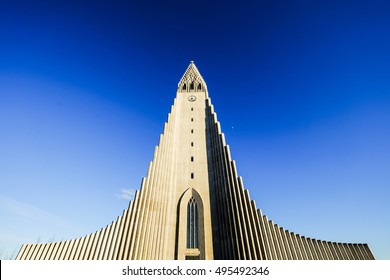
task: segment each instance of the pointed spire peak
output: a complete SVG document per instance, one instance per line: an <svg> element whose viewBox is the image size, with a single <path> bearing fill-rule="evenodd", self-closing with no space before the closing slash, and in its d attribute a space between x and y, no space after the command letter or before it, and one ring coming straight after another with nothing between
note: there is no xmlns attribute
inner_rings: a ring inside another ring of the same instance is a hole
<svg viewBox="0 0 390 280"><path fill-rule="evenodd" d="M199 76L201 77L201 75L193 60L191 60L189 66L188 66L186 71L184 75L183 76L183 77L190 72L193 72L193 74L195 73Z"/></svg>
<svg viewBox="0 0 390 280"><path fill-rule="evenodd" d="M184 92L195 91L195 92L202 91L207 91L207 87L205 82L198 69L194 63L193 59L187 68L187 69L178 84L178 91Z"/></svg>

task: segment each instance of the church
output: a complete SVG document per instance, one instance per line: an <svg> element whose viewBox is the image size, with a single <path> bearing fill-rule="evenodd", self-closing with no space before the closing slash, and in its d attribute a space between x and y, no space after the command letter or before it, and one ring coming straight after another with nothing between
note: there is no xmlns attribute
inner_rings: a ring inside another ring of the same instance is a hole
<svg viewBox="0 0 390 280"><path fill-rule="evenodd" d="M194 63L191 62L178 84L176 95L147 173L129 206L119 217L110 224L91 234L71 240L41 244L23 244L17 256L17 260L214 260L340 260L375 259L367 244L344 243L315 239L292 232L273 222L256 206L237 171L235 162L231 157L229 147L226 142L209 96L206 83Z"/></svg>

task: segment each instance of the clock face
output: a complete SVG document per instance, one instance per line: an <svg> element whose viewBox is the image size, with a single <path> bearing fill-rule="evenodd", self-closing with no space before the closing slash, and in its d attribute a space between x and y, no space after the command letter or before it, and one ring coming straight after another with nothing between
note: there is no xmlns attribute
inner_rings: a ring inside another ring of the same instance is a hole
<svg viewBox="0 0 390 280"><path fill-rule="evenodd" d="M194 95L192 95L188 97L188 101L193 102L197 99L196 98Z"/></svg>

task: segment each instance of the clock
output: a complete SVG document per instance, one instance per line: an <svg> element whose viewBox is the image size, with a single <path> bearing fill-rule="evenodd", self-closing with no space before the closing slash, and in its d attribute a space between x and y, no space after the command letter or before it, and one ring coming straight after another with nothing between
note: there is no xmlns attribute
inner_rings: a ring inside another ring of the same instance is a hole
<svg viewBox="0 0 390 280"><path fill-rule="evenodd" d="M196 98L194 95L192 95L188 97L188 101L193 102L197 99Z"/></svg>

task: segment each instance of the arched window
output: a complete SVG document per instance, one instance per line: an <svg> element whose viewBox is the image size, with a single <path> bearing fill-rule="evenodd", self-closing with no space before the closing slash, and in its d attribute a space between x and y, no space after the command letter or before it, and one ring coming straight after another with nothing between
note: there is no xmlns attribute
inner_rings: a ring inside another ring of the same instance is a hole
<svg viewBox="0 0 390 280"><path fill-rule="evenodd" d="M182 88L182 90L186 90L186 84L184 84Z"/></svg>
<svg viewBox="0 0 390 280"><path fill-rule="evenodd" d="M198 209L196 201L192 196L188 202L187 211L187 248L198 248Z"/></svg>
<svg viewBox="0 0 390 280"><path fill-rule="evenodd" d="M199 85L198 83L197 90L201 90L202 88L200 83Z"/></svg>
<svg viewBox="0 0 390 280"><path fill-rule="evenodd" d="M194 90L194 82L191 82L190 86L190 90Z"/></svg>

